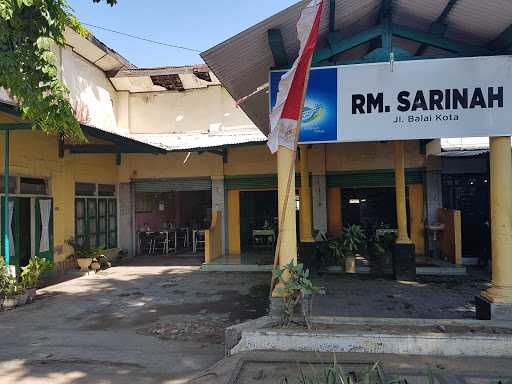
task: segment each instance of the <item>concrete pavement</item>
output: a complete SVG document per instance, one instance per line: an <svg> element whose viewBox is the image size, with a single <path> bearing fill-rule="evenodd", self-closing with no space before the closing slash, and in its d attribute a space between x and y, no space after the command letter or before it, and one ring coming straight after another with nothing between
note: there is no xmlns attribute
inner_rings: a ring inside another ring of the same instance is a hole
<svg viewBox="0 0 512 384"><path fill-rule="evenodd" d="M50 383L165 383L180 382L220 360L224 356L223 337L225 327L263 314L266 309L266 293L257 286L268 282L268 275L248 274L205 274L199 271L199 266L156 266L132 265L112 268L96 275L92 274L64 282L41 290L39 298L32 304L9 311L0 312L0 380L1 384Z"/></svg>

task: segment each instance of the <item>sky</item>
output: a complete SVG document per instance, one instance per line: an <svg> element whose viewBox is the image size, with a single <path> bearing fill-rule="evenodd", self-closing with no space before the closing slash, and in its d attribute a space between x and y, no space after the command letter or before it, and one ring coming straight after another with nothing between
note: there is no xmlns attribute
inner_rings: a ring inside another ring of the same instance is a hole
<svg viewBox="0 0 512 384"><path fill-rule="evenodd" d="M203 51L217 44L297 2L298 0L142 0L118 0L117 6L111 7L104 2L97 4L90 0L67 0L81 22L135 35L149 39L187 47ZM203 63L198 53L154 44L119 35L86 25L89 30L100 40L122 55L132 63L141 68L164 66L174 66Z"/></svg>

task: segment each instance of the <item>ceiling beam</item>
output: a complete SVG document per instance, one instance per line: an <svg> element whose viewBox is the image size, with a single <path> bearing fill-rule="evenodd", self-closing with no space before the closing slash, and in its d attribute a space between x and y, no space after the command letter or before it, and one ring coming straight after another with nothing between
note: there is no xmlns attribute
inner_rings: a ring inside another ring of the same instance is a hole
<svg viewBox="0 0 512 384"><path fill-rule="evenodd" d="M289 65L289 62L284 46L282 34L280 29L270 29L267 31L268 39L268 43L272 53L274 60L274 65L277 67L283 67Z"/></svg>
<svg viewBox="0 0 512 384"><path fill-rule="evenodd" d="M512 24L505 29L505 30L500 33L500 35L488 44L487 48L497 51L506 51L512 48Z"/></svg>
<svg viewBox="0 0 512 384"><path fill-rule="evenodd" d="M380 8L378 13L376 25L380 25L384 23L391 24L392 20L392 0L382 0ZM391 49L392 41L392 35L387 31L381 35L381 43L379 46L379 42L376 38L370 42L367 53L369 53L380 47L384 48Z"/></svg>
<svg viewBox="0 0 512 384"><path fill-rule="evenodd" d="M473 45L452 40L446 38L430 32L426 32L395 24L392 24L392 33L397 36L413 41L426 44L434 47L439 48L465 56L490 55L495 55L497 52L487 48Z"/></svg>
<svg viewBox="0 0 512 384"><path fill-rule="evenodd" d="M75 145L65 144L62 149L68 150L72 154L108 154L131 153L153 153L155 152L142 151L138 148L133 147L129 146L124 146L104 144L85 144Z"/></svg>
<svg viewBox="0 0 512 384"><path fill-rule="evenodd" d="M336 0L330 0L329 3L329 33L331 33L335 31L335 24L336 4Z"/></svg>
<svg viewBox="0 0 512 384"><path fill-rule="evenodd" d="M382 35L384 31L383 25L378 25L356 35L345 38L339 37L338 39L330 41L330 46L316 51L313 57L312 63L317 64L339 54L361 45Z"/></svg>
<svg viewBox="0 0 512 384"><path fill-rule="evenodd" d="M436 20L431 24L429 28L429 32L436 34L440 36L444 36L447 28L447 24L445 23L445 19L446 19L458 0L449 0L442 12ZM428 46L426 43L422 43L418 48L415 54L417 57L423 54Z"/></svg>

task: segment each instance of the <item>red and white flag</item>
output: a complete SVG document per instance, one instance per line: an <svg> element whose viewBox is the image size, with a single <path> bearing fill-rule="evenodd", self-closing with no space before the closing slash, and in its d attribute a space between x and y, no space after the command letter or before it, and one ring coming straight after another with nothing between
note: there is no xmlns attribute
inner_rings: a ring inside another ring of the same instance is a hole
<svg viewBox="0 0 512 384"><path fill-rule="evenodd" d="M306 85L307 74L310 68L312 58L317 42L320 20L323 7L323 0L312 0L302 12L301 16L297 25L298 38L300 42L300 49L299 54L292 67L287 73L283 75L279 83L276 103L270 115L270 133L268 137L268 145L272 153L276 153L279 144L293 150L296 142L294 135L294 129L297 127L302 115L302 103Z"/></svg>

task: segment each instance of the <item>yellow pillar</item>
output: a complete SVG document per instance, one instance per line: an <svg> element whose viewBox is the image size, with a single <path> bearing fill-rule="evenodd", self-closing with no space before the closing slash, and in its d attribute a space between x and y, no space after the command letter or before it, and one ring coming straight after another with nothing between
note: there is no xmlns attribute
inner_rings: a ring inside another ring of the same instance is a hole
<svg viewBox="0 0 512 384"><path fill-rule="evenodd" d="M284 266L292 262L297 262L296 216L295 189L295 164L296 152L279 145L277 156L278 190L279 229L281 238L279 253L279 265ZM288 177L291 172L291 178ZM287 185L290 180L290 186ZM288 189L288 197L286 195Z"/></svg>
<svg viewBox="0 0 512 384"><path fill-rule="evenodd" d="M511 137L490 137L490 197L492 260L492 279L491 288L481 293L483 297L492 302L497 303L512 304L512 168Z"/></svg>
<svg viewBox="0 0 512 384"><path fill-rule="evenodd" d="M341 188L337 187L328 188L327 195L328 221L328 233L331 235L339 235L342 231L343 227L342 214L342 193Z"/></svg>
<svg viewBox="0 0 512 384"><path fill-rule="evenodd" d="M395 177L396 210L397 216L398 234L397 243L402 244L410 244L411 242L408 234L407 225L406 199L405 182L405 166L404 141L394 141L394 155Z"/></svg>
<svg viewBox="0 0 512 384"><path fill-rule="evenodd" d="M424 189L422 184L409 185L409 195L410 217L410 237L415 246L415 251L417 255L424 255L424 246L425 242L424 233L425 233L424 226Z"/></svg>
<svg viewBox="0 0 512 384"><path fill-rule="evenodd" d="M307 145L299 145L300 151L300 175L301 179L300 198L300 236L302 242L314 242L314 239L312 235L312 212L311 189L309 180L308 159L308 149Z"/></svg>
<svg viewBox="0 0 512 384"><path fill-rule="evenodd" d="M228 256L239 255L241 251L240 242L240 190L229 190L227 195L228 203Z"/></svg>

